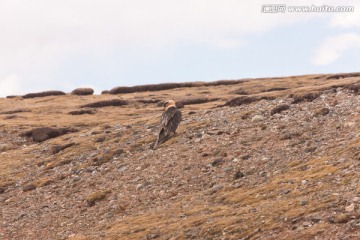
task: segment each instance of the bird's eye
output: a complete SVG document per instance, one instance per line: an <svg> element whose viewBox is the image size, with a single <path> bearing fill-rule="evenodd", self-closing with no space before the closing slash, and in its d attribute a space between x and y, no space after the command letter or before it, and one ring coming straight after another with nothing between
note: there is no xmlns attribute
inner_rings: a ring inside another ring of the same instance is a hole
<svg viewBox="0 0 360 240"><path fill-rule="evenodd" d="M169 102L167 100L163 105L163 107L166 107Z"/></svg>

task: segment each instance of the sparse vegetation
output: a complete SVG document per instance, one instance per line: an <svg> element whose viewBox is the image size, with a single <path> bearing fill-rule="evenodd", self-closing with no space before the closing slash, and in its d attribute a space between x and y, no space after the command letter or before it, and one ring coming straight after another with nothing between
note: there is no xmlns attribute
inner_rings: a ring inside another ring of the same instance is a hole
<svg viewBox="0 0 360 240"><path fill-rule="evenodd" d="M102 200L105 199L106 196L112 192L109 190L100 190L102 191L97 191L91 194L86 197L86 201L89 207L94 206L97 202Z"/></svg>
<svg viewBox="0 0 360 240"><path fill-rule="evenodd" d="M0 99L0 106L2 115L17 116L1 122L0 141L0 198L3 221L0 226L0 238L9 239L243 239L327 239L356 237L356 225L360 219L358 212L360 205L360 174L357 167L360 157L359 120L360 97L357 89L360 79L355 74L315 75L241 81L192 84L190 88L158 89L154 92L138 91L121 95L121 99L114 99L115 95L105 94L86 97L74 95L54 97ZM157 126L163 108L160 103L169 99L201 99L197 104L183 104L183 120L175 136L154 152L150 147L156 138ZM35 129L74 129L78 131L60 131L67 134L47 134L43 141L33 141ZM240 88L248 95L238 98L233 91ZM71 111L78 111L79 115L71 115ZM290 103L296 98L297 104Z"/></svg>

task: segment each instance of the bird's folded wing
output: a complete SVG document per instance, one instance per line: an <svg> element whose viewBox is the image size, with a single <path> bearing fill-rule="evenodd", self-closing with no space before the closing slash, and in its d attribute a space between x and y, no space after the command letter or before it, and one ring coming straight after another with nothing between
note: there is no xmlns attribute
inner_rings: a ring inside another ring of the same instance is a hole
<svg viewBox="0 0 360 240"><path fill-rule="evenodd" d="M182 119L182 115L180 111L178 109L174 109L176 110L173 115L173 116L169 121L167 125L167 128L169 132L173 132L175 133L177 128L180 123Z"/></svg>

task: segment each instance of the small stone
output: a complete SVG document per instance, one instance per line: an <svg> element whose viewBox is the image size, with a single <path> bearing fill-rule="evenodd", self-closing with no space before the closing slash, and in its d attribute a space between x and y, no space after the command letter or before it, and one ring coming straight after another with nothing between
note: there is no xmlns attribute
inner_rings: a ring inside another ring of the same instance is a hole
<svg viewBox="0 0 360 240"><path fill-rule="evenodd" d="M263 171L262 170L259 174L260 176L265 177L267 174L267 172Z"/></svg>
<svg viewBox="0 0 360 240"><path fill-rule="evenodd" d="M33 184L27 184L29 185L25 185L23 188L24 193L25 192L33 190L37 189L35 188L37 187Z"/></svg>
<svg viewBox="0 0 360 240"><path fill-rule="evenodd" d="M101 143L105 141L106 139L107 138L103 136L98 138L94 141L100 143Z"/></svg>
<svg viewBox="0 0 360 240"><path fill-rule="evenodd" d="M322 219L322 217L318 215L313 215L315 216L310 217L310 220L315 223L317 223L321 221Z"/></svg>
<svg viewBox="0 0 360 240"><path fill-rule="evenodd" d="M307 205L309 203L307 201L303 200L304 201L300 201L300 205L303 206Z"/></svg>
<svg viewBox="0 0 360 240"><path fill-rule="evenodd" d="M302 179L301 184L305 185L307 182L307 180L303 180Z"/></svg>
<svg viewBox="0 0 360 240"><path fill-rule="evenodd" d="M352 205L347 206L345 209L346 212L353 212L355 209L355 204L350 204Z"/></svg>
<svg viewBox="0 0 360 240"><path fill-rule="evenodd" d="M138 184L136 187L136 191L140 190L143 186L143 184Z"/></svg>
<svg viewBox="0 0 360 240"><path fill-rule="evenodd" d="M359 202L360 201L360 197L354 197L352 201L355 202Z"/></svg>
<svg viewBox="0 0 360 240"><path fill-rule="evenodd" d="M304 222L303 225L305 227L310 227L311 225L311 223L309 222Z"/></svg>
<svg viewBox="0 0 360 240"><path fill-rule="evenodd" d="M128 168L124 165L120 165L122 166L119 166L119 170L118 171L122 173L123 172Z"/></svg>
<svg viewBox="0 0 360 240"><path fill-rule="evenodd" d="M253 122L260 122L266 119L265 118L265 117L261 115L256 115L250 120Z"/></svg>
<svg viewBox="0 0 360 240"><path fill-rule="evenodd" d="M314 152L317 148L318 147L309 147L305 149L305 153L310 153Z"/></svg>
<svg viewBox="0 0 360 240"><path fill-rule="evenodd" d="M233 168L229 166L230 167L226 167L222 170L224 170L224 172L229 172L233 170Z"/></svg>
<svg viewBox="0 0 360 240"><path fill-rule="evenodd" d="M218 159L214 160L211 164L214 168L214 166L217 166L221 164L224 163L224 160L222 159Z"/></svg>
<svg viewBox="0 0 360 240"><path fill-rule="evenodd" d="M337 215L336 215L332 218L329 219L329 222L332 223L343 223L341 224L349 222L351 218L350 215L347 215L342 213Z"/></svg>
<svg viewBox="0 0 360 240"><path fill-rule="evenodd" d="M283 105L280 105L272 109L270 112L271 115L277 114L281 112L289 109L290 107L290 106L286 104L281 104Z"/></svg>
<svg viewBox="0 0 360 240"><path fill-rule="evenodd" d="M240 178L243 178L245 176L244 173L243 173L240 171L239 171L235 173L234 176L234 180L236 180Z"/></svg>
<svg viewBox="0 0 360 240"><path fill-rule="evenodd" d="M314 113L314 115L312 116L316 117L328 115L327 114L331 111L327 108L322 108L318 110Z"/></svg>

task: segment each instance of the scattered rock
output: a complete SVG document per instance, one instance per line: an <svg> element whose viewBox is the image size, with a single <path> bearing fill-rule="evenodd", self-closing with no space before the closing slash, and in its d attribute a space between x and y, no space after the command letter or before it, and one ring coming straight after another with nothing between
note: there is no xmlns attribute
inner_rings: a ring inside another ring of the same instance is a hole
<svg viewBox="0 0 360 240"><path fill-rule="evenodd" d="M254 122L260 122L265 120L265 117L261 115L254 115L256 116L252 117L251 121Z"/></svg>
<svg viewBox="0 0 360 240"><path fill-rule="evenodd" d="M312 224L309 222L303 222L303 226L306 227L310 227Z"/></svg>
<svg viewBox="0 0 360 240"><path fill-rule="evenodd" d="M252 96L240 96L226 101L225 106L231 106L229 107L240 106L245 104L249 104L255 102L260 101L264 99L267 100L271 100L275 99L275 97L267 96L254 97Z"/></svg>
<svg viewBox="0 0 360 240"><path fill-rule="evenodd" d="M352 203L351 205L345 207L345 211L347 212L351 212L355 211L355 204Z"/></svg>
<svg viewBox="0 0 360 240"><path fill-rule="evenodd" d="M114 151L114 155L120 155L124 153L125 153L124 149L118 149Z"/></svg>
<svg viewBox="0 0 360 240"><path fill-rule="evenodd" d="M1 114L5 114L3 115L8 114L23 113L24 112L32 112L30 110L24 109L15 109L17 110L5 111L0 113Z"/></svg>
<svg viewBox="0 0 360 240"><path fill-rule="evenodd" d="M81 106L81 108L99 108L113 106L121 106L128 105L129 103L129 102L125 100L115 99L111 99L113 100L100 101L84 105Z"/></svg>
<svg viewBox="0 0 360 240"><path fill-rule="evenodd" d="M27 184L29 185L25 185L22 190L25 192L29 191L37 189L35 188L37 187L33 184Z"/></svg>
<svg viewBox="0 0 360 240"><path fill-rule="evenodd" d="M152 104L160 102L162 100L156 99L138 99L140 100L135 100L138 102L147 104L151 104L154 103Z"/></svg>
<svg viewBox="0 0 360 240"><path fill-rule="evenodd" d="M104 136L100 137L99 136L96 140L95 138L95 142L101 143L105 141L106 139L106 137Z"/></svg>
<svg viewBox="0 0 360 240"><path fill-rule="evenodd" d="M331 111L327 108L322 108L318 110L312 115L315 117L324 116L326 115Z"/></svg>
<svg viewBox="0 0 360 240"><path fill-rule="evenodd" d="M95 110L91 109L82 109L84 110L80 110L70 111L69 114L72 115L76 115L91 114L95 114L96 112Z"/></svg>
<svg viewBox="0 0 360 240"><path fill-rule="evenodd" d="M56 154L62 151L75 145L75 143L71 142L73 143L69 143L64 145L57 145L53 146L51 152L52 154Z"/></svg>
<svg viewBox="0 0 360 240"><path fill-rule="evenodd" d="M280 140L288 140L293 139L302 135L301 134L300 132L286 132L282 134L281 133Z"/></svg>
<svg viewBox="0 0 360 240"><path fill-rule="evenodd" d="M318 148L316 147L309 147L305 149L305 153L312 153Z"/></svg>
<svg viewBox="0 0 360 240"><path fill-rule="evenodd" d="M52 96L56 96L67 95L64 92L60 91L44 91L46 92L30 93L23 96L21 97L25 99L32 98L43 97Z"/></svg>
<svg viewBox="0 0 360 240"><path fill-rule="evenodd" d="M243 89L241 88L240 88L236 90L231 92L232 94L243 95L248 95L249 93Z"/></svg>
<svg viewBox="0 0 360 240"><path fill-rule="evenodd" d="M273 115L289 109L290 107L290 106L286 104L281 104L283 105L280 105L274 108L270 111L270 114Z"/></svg>
<svg viewBox="0 0 360 240"><path fill-rule="evenodd" d="M92 95L94 92L95 91L91 88L76 88L78 89L74 89L71 93L73 95Z"/></svg>
<svg viewBox="0 0 360 240"><path fill-rule="evenodd" d="M137 184L136 189L136 191L139 191L142 187L143 189L143 184Z"/></svg>
<svg viewBox="0 0 360 240"><path fill-rule="evenodd" d="M329 222L332 223L338 223L343 224L349 222L351 220L351 216L346 214L341 213L339 214L338 214L333 217L329 218Z"/></svg>
<svg viewBox="0 0 360 240"><path fill-rule="evenodd" d="M309 92L311 93L298 94L294 96L293 95L293 99L292 104L295 104L303 102L311 102L313 101L320 96L320 93L316 92Z"/></svg>
<svg viewBox="0 0 360 240"><path fill-rule="evenodd" d="M360 83L356 83L352 84L345 86L345 88L356 93L359 93L360 91Z"/></svg>
<svg viewBox="0 0 360 240"><path fill-rule="evenodd" d="M74 132L78 131L77 130L70 128L57 128L43 127L41 128L36 128L26 132L23 134L21 135L28 137L30 137L34 140L32 141L40 142L45 141L49 139L58 137L68 133Z"/></svg>
<svg viewBox="0 0 360 240"><path fill-rule="evenodd" d="M327 77L326 79L340 79L354 77L360 77L360 73L346 73L342 74L333 74Z"/></svg>
<svg viewBox="0 0 360 240"><path fill-rule="evenodd" d="M275 88L271 88L263 90L262 92L268 92L279 91L283 91L288 89L289 88L279 87L273 87Z"/></svg>
<svg viewBox="0 0 360 240"><path fill-rule="evenodd" d="M240 84L245 82L245 80L219 80L221 81L209 82L196 82L174 83L165 83L157 84L141 85L130 87L116 87L110 90L110 94L118 94L133 93L138 92L155 91L159 91L172 89L181 88L188 88L206 86L232 85L236 84Z"/></svg>
<svg viewBox="0 0 360 240"><path fill-rule="evenodd" d="M186 99L178 101L180 103L184 105L185 107L185 105L189 105L200 104L210 102L217 101L220 99L218 98L194 98L192 99Z"/></svg>
<svg viewBox="0 0 360 240"><path fill-rule="evenodd" d="M9 99L20 97L22 96L19 95L9 95L5 97Z"/></svg>
<svg viewBox="0 0 360 240"><path fill-rule="evenodd" d="M223 159L217 159L215 160L210 164L214 167L222 164L225 162Z"/></svg>
<svg viewBox="0 0 360 240"><path fill-rule="evenodd" d="M92 165L95 166L100 166L106 163L107 163L113 159L113 154L109 153L110 154L106 154L98 156L92 159Z"/></svg>
<svg viewBox="0 0 360 240"><path fill-rule="evenodd" d="M245 176L244 173L240 172L242 171L237 171L234 175L234 180L236 180L240 178L243 178Z"/></svg>

